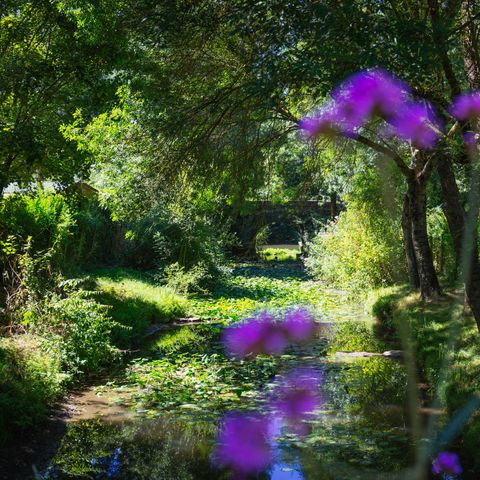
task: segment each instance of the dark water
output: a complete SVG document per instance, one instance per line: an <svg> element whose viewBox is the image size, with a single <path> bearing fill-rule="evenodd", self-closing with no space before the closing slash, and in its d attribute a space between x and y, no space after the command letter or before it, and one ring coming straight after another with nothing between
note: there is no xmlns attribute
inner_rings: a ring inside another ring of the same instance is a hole
<svg viewBox="0 0 480 480"><path fill-rule="evenodd" d="M284 431L279 425L274 446L275 462L268 470L255 478L278 480L399 478L412 461L405 403L406 375L400 362L380 357L368 357L339 362L315 359L316 366L320 362L325 377L321 387L321 393L325 400L315 419L308 423L305 434L300 437ZM139 417L115 422L106 422L99 419L85 420L69 423L67 431L48 469L42 472L44 479L118 479L161 480L216 479L231 478L230 473L214 465L211 459L217 425L215 421L208 422L196 420L195 416L181 418L171 415L150 420ZM306 363L314 361L307 358Z"/></svg>

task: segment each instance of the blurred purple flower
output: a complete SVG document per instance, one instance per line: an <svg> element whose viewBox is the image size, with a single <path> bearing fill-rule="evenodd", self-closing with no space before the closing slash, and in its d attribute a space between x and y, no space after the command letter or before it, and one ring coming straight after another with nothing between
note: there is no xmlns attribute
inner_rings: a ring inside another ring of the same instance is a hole
<svg viewBox="0 0 480 480"><path fill-rule="evenodd" d="M287 346L288 342L285 333L279 326L274 317L266 312L262 312L257 318L252 318L243 323L226 328L223 332L223 343L228 352L233 356L237 358L245 358L248 354L255 355L262 354L277 355L281 353Z"/></svg>
<svg viewBox="0 0 480 480"><path fill-rule="evenodd" d="M410 90L407 84L403 83L398 79L387 72L380 69L375 69L358 72L345 80L333 94L339 108L343 112L344 118L344 122L351 128L357 128L367 121L369 117L375 114L385 117L390 117L402 107Z"/></svg>
<svg viewBox="0 0 480 480"><path fill-rule="evenodd" d="M333 104L329 104L319 111L314 115L310 117L306 117L299 121L298 125L300 129L304 131L305 134L312 137L321 136L337 136L342 132L338 122L338 115L335 107Z"/></svg>
<svg viewBox="0 0 480 480"><path fill-rule="evenodd" d="M458 475L462 473L462 469L458 455L451 452L445 451L439 453L432 465L432 472L436 475L444 474L451 475Z"/></svg>
<svg viewBox="0 0 480 480"><path fill-rule="evenodd" d="M391 123L396 134L400 137L411 142L416 148L425 149L429 149L434 146L438 139L438 133L441 129L441 123L435 115L431 106L425 102L419 103L411 103L404 108L396 115L392 118Z"/></svg>
<svg viewBox="0 0 480 480"><path fill-rule="evenodd" d="M480 117L480 92L475 91L462 95L458 96L453 102L449 110L452 115L459 120L465 120L472 119Z"/></svg>
<svg viewBox="0 0 480 480"><path fill-rule="evenodd" d="M463 134L463 140L466 147L470 150L475 150L477 145L476 135L474 132L468 131Z"/></svg>
<svg viewBox="0 0 480 480"><path fill-rule="evenodd" d="M298 309L287 312L282 326L288 339L294 343L302 343L311 340L314 336L317 329L317 325L308 311L304 309Z"/></svg>
<svg viewBox="0 0 480 480"><path fill-rule="evenodd" d="M354 137L357 131L371 116L376 114L389 119L403 106L410 91L408 85L381 69L360 71L346 79L333 93L333 102L329 102L322 110L312 117L307 117L299 122L299 127L310 136L316 136L323 135L328 136L343 135L347 137Z"/></svg>
<svg viewBox="0 0 480 480"><path fill-rule="evenodd" d="M267 468L272 461L273 457L269 427L269 421L268 417L257 415L249 415L236 412L231 412L225 416L223 426L220 428L217 439L217 446L213 455L216 462L223 466L230 467L238 475L243 476L259 472Z"/></svg>
<svg viewBox="0 0 480 480"><path fill-rule="evenodd" d="M322 402L319 390L322 378L321 374L316 369L308 368L300 368L290 371L273 392L273 396L272 405L279 414L289 423L294 425L311 416L315 410L320 406Z"/></svg>

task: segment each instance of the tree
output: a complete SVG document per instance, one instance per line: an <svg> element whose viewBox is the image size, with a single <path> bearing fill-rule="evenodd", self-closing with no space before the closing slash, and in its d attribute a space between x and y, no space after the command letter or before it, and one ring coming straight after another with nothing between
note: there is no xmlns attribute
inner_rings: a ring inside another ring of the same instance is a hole
<svg viewBox="0 0 480 480"><path fill-rule="evenodd" d="M0 193L11 181L29 181L34 173L67 181L86 173L88 167L83 156L78 154L74 144L66 142L60 131L60 126L71 121L73 113L78 107L90 112L97 112L113 95L118 81L113 73L118 67L126 46L121 27L125 10L121 3L104 0L97 2L81 2L40 0L35 2L4 1L0 17Z"/></svg>

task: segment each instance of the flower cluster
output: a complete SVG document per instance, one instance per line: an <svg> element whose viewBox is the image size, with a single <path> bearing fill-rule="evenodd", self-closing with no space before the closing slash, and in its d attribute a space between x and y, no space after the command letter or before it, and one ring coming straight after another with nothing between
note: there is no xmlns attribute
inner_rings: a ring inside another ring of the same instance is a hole
<svg viewBox="0 0 480 480"><path fill-rule="evenodd" d="M461 121L472 120L480 117L480 92L471 92L466 94L458 96L454 101L451 106L449 110L452 116Z"/></svg>
<svg viewBox="0 0 480 480"><path fill-rule="evenodd" d="M287 313L282 321L277 319L267 312L263 312L256 317L252 318L241 324L226 328L223 333L223 342L228 352L233 356L240 359L244 358L249 355L254 356L260 354L275 355L279 355L291 344L308 342L314 336L317 329L316 323L307 311L302 309L297 309Z"/></svg>
<svg viewBox="0 0 480 480"><path fill-rule="evenodd" d="M315 369L309 368L297 368L287 373L283 380L277 385L272 394L270 405L273 410L289 428L291 432L303 435L307 433L307 426L304 421L312 418L315 410L319 408L323 402L319 392L323 377L320 372Z"/></svg>
<svg viewBox="0 0 480 480"><path fill-rule="evenodd" d="M462 473L462 469L458 455L454 453L446 451L443 451L438 454L432 465L432 473L436 475L442 475L443 478L450 479Z"/></svg>
<svg viewBox="0 0 480 480"><path fill-rule="evenodd" d="M409 142L417 148L428 149L433 147L438 139L442 126L431 105L426 101L412 102L410 98L410 89L407 85L385 71L378 69L374 69L356 73L340 85L332 94L332 100L321 110L311 117L300 120L299 127L311 136L328 135L341 135L353 138L361 128L376 115L387 121L392 127L391 131L398 137Z"/></svg>

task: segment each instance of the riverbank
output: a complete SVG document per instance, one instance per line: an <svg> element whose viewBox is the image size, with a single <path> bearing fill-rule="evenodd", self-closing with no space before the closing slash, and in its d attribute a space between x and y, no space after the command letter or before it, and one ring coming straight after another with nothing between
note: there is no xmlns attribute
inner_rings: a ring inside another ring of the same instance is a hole
<svg viewBox="0 0 480 480"><path fill-rule="evenodd" d="M52 439L33 461L46 478L72 479L77 478L178 478L224 478L227 472L212 465L210 454L215 439L216 429L224 414L233 409L264 411L266 398L277 382L289 369L306 366L320 368L322 373L321 395L324 401L314 420L309 422L306 435L300 437L284 432L277 439L275 461L268 473L270 479L336 479L395 478L405 474L415 457L410 428L412 418L406 393L409 380L402 353L382 355L384 351L401 350L401 346L388 324L400 315L385 293L403 296L404 292L381 292L372 303L377 320L365 312L366 306L353 303L345 293L329 289L310 279L297 263L261 263L237 265L230 277L219 283L212 294L190 299L189 314L196 323L177 322L173 328L159 329L128 360L124 368L66 402L61 414L53 418ZM279 312L299 305L308 308L321 326L315 342L307 347L293 348L280 357L259 356L254 360L239 362L225 356L220 340L221 328L260 310ZM417 411L422 427L433 422L440 426L448 420L441 405L432 405L433 377L426 382L414 383L423 400ZM125 278L117 271L101 271L104 288L126 295L129 278ZM25 468L19 477L21 461L6 479L25 478ZM464 444L455 444L469 470L469 462L463 452ZM117 477L107 477L112 465L120 469Z"/></svg>
<svg viewBox="0 0 480 480"><path fill-rule="evenodd" d="M478 334L474 320L465 310L463 295L452 289L446 292L444 298L436 302L427 303L421 302L416 294L408 293L405 287L397 287L377 291L372 306L372 312L377 321L375 330L375 334L398 348L409 348L418 373L428 386L427 396L430 403L446 410L448 417L455 420L448 435L440 436L440 440L444 445L455 444L458 449L464 451L472 470L480 473L480 460L478 453L480 446L480 346L477 340Z"/></svg>

